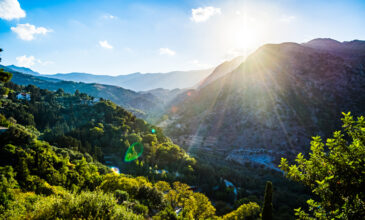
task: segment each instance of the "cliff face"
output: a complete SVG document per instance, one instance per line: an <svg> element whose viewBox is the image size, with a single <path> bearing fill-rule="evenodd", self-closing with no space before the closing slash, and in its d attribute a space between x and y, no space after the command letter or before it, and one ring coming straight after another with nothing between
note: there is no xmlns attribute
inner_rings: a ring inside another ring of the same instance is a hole
<svg viewBox="0 0 365 220"><path fill-rule="evenodd" d="M334 130L339 128L341 112L351 111L356 115L365 113L365 61L364 57L365 51L346 46L335 51L322 47L304 44L284 43L276 45L266 45L260 48L235 70L223 77L211 83L198 91L194 92L182 102L175 106L170 115L170 120L166 130L179 144L187 146L212 146L219 149L260 148L288 152L307 151L311 136L320 135L326 136ZM356 44L365 45L364 41ZM216 141L206 142L207 139Z"/></svg>

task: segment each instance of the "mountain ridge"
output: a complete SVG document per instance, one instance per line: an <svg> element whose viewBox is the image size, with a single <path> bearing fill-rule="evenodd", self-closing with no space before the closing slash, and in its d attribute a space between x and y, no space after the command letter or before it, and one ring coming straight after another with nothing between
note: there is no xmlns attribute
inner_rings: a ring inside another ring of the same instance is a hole
<svg viewBox="0 0 365 220"><path fill-rule="evenodd" d="M339 121L330 120L339 117L341 111L349 111L361 115L365 110L362 103L365 103L364 77L365 61L361 59L365 54L360 50L355 50L350 59L336 54L342 51L333 53L296 43L284 43L280 44L268 44L261 47L252 54L236 69L201 89L191 93L192 95L176 105L173 111L169 113L169 123L165 125L165 129L174 141L187 148L214 147L225 151L228 156L237 153L234 149L266 149L291 152L305 151L312 135L317 134L325 136L339 125ZM219 137L214 144L205 140L215 137ZM358 65L354 65L355 60Z"/></svg>

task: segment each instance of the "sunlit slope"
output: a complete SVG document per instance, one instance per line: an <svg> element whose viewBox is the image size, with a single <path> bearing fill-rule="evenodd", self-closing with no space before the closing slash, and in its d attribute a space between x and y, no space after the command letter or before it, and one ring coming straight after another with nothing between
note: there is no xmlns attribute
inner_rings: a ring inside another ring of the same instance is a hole
<svg viewBox="0 0 365 220"><path fill-rule="evenodd" d="M209 84L231 72L237 68L244 60L244 57L240 56L228 61L226 61L216 67L210 75L208 76L197 85L198 89L202 89L203 88Z"/></svg>
<svg viewBox="0 0 365 220"><path fill-rule="evenodd" d="M181 103L174 107L170 114L170 122L166 129L180 144L201 146L208 145L217 146L218 148L239 147L279 149L286 151L292 150L296 151L308 145L311 135L316 134L326 135L338 125L339 121L332 121L340 115L341 111L351 111L355 113L363 113L365 108L364 68L365 62L354 64L340 56L321 50L293 43L265 45L248 57L246 61L231 73L213 82L199 91L192 93ZM181 137L192 135L203 139L201 143L192 143ZM365 55L363 51L356 50L352 56L360 57ZM217 137L216 141L205 143L206 139L213 139Z"/></svg>

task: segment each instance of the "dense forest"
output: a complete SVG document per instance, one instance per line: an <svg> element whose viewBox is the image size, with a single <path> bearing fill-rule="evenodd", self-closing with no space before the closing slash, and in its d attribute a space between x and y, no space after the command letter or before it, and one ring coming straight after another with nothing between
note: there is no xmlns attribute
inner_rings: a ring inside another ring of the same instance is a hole
<svg viewBox="0 0 365 220"><path fill-rule="evenodd" d="M191 186L177 181L169 182L155 180L151 182L144 176L135 177L125 174L117 174L113 172L106 166L98 162L86 152L82 153L76 150L83 150L81 143L78 149L73 145L67 148L53 146L44 140L54 136L47 133L43 134L36 129L33 115L24 111L24 106L19 105L13 109L13 115L9 117L0 114L0 122L3 129L1 136L1 156L0 160L1 180L0 214L2 218L11 219L28 218L32 219L79 218L98 218L137 219L152 216L156 219L175 219L180 218L197 219L216 218L215 209L209 200L204 194L192 191ZM156 143L161 142L158 146L164 150L168 156L176 154L175 161L182 163L195 162L183 150L169 142L163 135L157 132L150 139ZM254 218L259 216L260 208L255 202L241 205L236 211L222 217L226 219L231 219L235 216L245 216ZM155 167L160 166L166 169L165 174L175 171L180 171L182 175L189 175L193 168L187 170L178 166L169 166L164 160L164 163L155 162ZM137 173L144 168L143 158L128 167L128 171ZM1 106L11 106L9 100L2 99ZM148 146L139 135L133 133L132 137L141 139L144 144ZM123 111L120 113L129 116L131 121L136 119L131 115ZM153 153L146 153L143 157L150 157ZM3 113L9 114L5 111L11 108L2 108ZM17 122L15 118L23 122L25 126ZM55 141L58 145L62 145L59 141ZM139 131L146 128L142 126ZM135 123L129 124L135 127ZM150 159L145 159L147 163ZM158 154L154 157L159 158Z"/></svg>

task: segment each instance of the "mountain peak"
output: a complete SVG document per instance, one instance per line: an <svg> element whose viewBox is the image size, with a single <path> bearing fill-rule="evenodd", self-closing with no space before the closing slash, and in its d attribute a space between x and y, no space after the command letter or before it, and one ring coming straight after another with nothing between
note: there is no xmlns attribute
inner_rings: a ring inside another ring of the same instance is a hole
<svg viewBox="0 0 365 220"><path fill-rule="evenodd" d="M5 67L8 68L11 70L27 74L32 75L40 75L40 73L34 71L29 68L24 67L20 67L13 65L9 65Z"/></svg>

